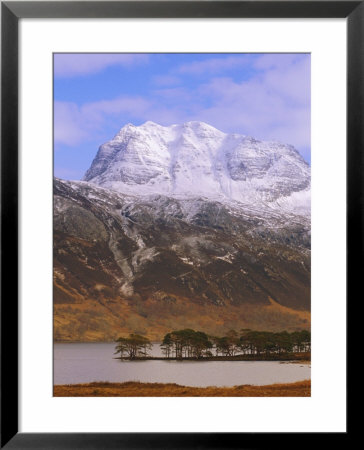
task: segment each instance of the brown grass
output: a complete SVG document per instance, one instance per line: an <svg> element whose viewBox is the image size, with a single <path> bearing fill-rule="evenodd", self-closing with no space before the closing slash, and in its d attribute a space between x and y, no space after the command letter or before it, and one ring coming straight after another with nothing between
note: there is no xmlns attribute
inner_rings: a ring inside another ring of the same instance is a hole
<svg viewBox="0 0 364 450"><path fill-rule="evenodd" d="M57 397L311 397L311 380L305 380L287 384L277 384L262 386L243 385L231 387L191 387L174 384L128 382L122 383L117 383L97 382L85 384L59 385L54 385L54 396Z"/></svg>
<svg viewBox="0 0 364 450"><path fill-rule="evenodd" d="M166 333L177 329L190 328L203 331L210 335L221 336L231 329L247 328L266 331L280 331L285 330L289 332L310 328L310 312L296 310L282 306L271 300L269 305L253 305L247 304L225 308L220 306L196 304L187 298L176 298L176 302L171 304L165 304L152 299L141 302L130 301L123 299L113 302L88 298L77 297L74 304L54 304L54 322L55 340L61 342L75 342L112 341L120 336L135 333L141 334L154 341L161 341Z"/></svg>

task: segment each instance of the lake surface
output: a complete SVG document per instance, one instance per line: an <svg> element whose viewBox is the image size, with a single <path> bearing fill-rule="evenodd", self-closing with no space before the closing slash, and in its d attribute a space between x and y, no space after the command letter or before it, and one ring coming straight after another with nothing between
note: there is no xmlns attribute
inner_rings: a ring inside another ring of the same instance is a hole
<svg viewBox="0 0 364 450"><path fill-rule="evenodd" d="M173 383L189 386L231 386L244 384L261 385L276 383L294 382L310 378L310 364L292 363L283 363L275 361L211 361L207 362L195 361L121 361L115 358L114 351L115 343L55 343L54 348L54 384L67 384L84 383L97 381L120 382L131 381L150 382ZM152 356L162 356L159 344L153 344Z"/></svg>

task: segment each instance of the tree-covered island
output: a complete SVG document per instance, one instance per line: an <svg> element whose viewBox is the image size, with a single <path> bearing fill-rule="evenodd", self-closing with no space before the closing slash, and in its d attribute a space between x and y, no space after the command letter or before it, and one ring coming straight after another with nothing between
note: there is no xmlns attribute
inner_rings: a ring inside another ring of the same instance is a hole
<svg viewBox="0 0 364 450"><path fill-rule="evenodd" d="M292 332L284 331L280 332L256 331L248 329L242 329L239 334L236 330L231 330L223 337L209 336L205 332L189 329L184 329L166 333L160 346L164 357L151 356L152 342L147 338L137 334L131 334L127 337L119 337L116 341L115 354L119 355L120 359L133 360L201 360L209 361L214 360L286 360L295 359L299 360L310 359L311 341L310 332L305 330Z"/></svg>

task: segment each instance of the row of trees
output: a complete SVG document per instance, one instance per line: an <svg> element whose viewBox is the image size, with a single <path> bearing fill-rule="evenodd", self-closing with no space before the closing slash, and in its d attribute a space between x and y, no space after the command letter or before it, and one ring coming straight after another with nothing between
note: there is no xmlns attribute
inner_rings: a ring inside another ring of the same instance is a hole
<svg viewBox="0 0 364 450"><path fill-rule="evenodd" d="M166 334L161 345L162 351L166 358L175 357L176 359L212 357L214 351L216 356L235 356L239 354L250 354L254 355L271 354L278 354L296 352L308 352L311 348L311 336L309 331L303 330L290 333L286 331L280 332L255 331L248 329L242 329L239 333L234 330L230 330L224 337L209 336L203 332L190 329L184 329L170 332ZM149 356L148 352L152 347L150 340L143 336L136 334L130 334L129 337L120 337L117 342L115 354L132 359Z"/></svg>
<svg viewBox="0 0 364 450"><path fill-rule="evenodd" d="M296 352L306 352L310 351L311 343L311 337L310 332L303 330L290 333L286 331L274 333L265 331L255 331L248 329L243 329L239 333L234 330L230 330L227 335L222 337L210 336L202 332L189 329L183 329L166 334L161 345L162 351L166 357L175 357L179 359L190 357L200 358L205 356L213 356L213 350L216 356L235 356L239 354L253 354L257 355L274 353L278 354Z"/></svg>
<svg viewBox="0 0 364 450"><path fill-rule="evenodd" d="M296 352L308 352L311 348L311 337L310 332L306 330L298 331L290 333L286 331L280 332L255 331L248 329L243 329L240 334L233 330L229 331L226 336L212 338L215 345L216 355L220 354L227 356L233 356L237 354L269 354L274 353L278 354Z"/></svg>

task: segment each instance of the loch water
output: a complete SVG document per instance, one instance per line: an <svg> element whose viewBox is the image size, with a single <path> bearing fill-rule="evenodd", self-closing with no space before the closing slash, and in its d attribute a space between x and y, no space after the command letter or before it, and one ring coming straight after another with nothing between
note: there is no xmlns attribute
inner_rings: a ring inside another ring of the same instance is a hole
<svg viewBox="0 0 364 450"><path fill-rule="evenodd" d="M230 386L246 384L259 385L294 382L310 378L311 366L308 364L273 361L167 361L160 360L144 361L122 361L114 355L115 343L54 343L54 384L73 384L99 381L118 382L132 381L170 383L176 383L181 385L202 387L207 386ZM151 356L161 356L159 344L153 344Z"/></svg>

